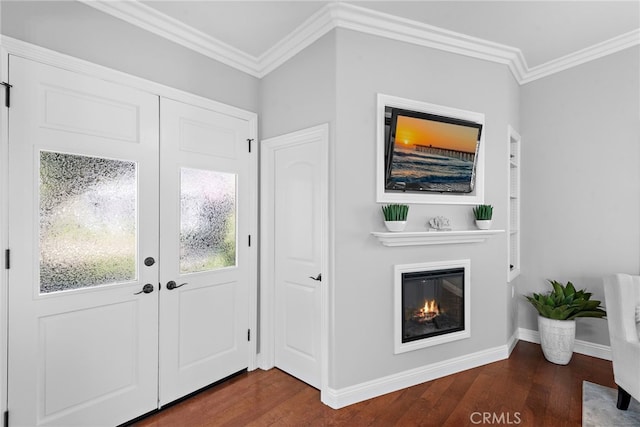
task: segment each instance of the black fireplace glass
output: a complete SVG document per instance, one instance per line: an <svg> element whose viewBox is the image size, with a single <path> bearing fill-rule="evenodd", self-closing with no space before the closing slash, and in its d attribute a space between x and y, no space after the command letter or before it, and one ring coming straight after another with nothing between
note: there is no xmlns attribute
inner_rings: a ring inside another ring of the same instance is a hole
<svg viewBox="0 0 640 427"><path fill-rule="evenodd" d="M404 343L441 335L464 330L465 321L464 268L452 268L448 269L402 273L402 342Z"/></svg>

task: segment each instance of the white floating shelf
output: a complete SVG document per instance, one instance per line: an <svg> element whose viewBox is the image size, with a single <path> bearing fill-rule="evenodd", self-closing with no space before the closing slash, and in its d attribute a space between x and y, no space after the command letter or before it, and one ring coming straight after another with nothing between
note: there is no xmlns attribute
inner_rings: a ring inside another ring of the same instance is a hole
<svg viewBox="0 0 640 427"><path fill-rule="evenodd" d="M386 246L405 246L428 245L460 244L467 243L478 243L486 241L491 236L504 232L506 230L481 230L433 231L397 232L372 232L371 234L378 238L381 243Z"/></svg>

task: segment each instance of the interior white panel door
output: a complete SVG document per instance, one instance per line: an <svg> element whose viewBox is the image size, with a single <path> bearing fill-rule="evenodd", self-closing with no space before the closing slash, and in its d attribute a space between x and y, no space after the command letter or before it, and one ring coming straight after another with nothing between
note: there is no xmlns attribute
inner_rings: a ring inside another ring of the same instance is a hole
<svg viewBox="0 0 640 427"><path fill-rule="evenodd" d="M324 210L322 182L325 178L322 168L322 139L313 139L299 144L294 144L279 148L274 153L274 205L274 272L275 304L275 339L274 354L276 366L316 388L320 388L321 360L320 342L322 259L322 223Z"/></svg>
<svg viewBox="0 0 640 427"><path fill-rule="evenodd" d="M161 226L160 359L160 404L163 405L248 367L249 359L249 304L248 294L250 263L248 244L251 194L248 143L250 127L248 121L206 109L162 98L161 103Z"/></svg>
<svg viewBox="0 0 640 427"><path fill-rule="evenodd" d="M158 258L158 97L94 78L12 56L9 60L10 80L13 86L9 116L9 244L11 251L11 267L9 271L8 404L11 425L24 426L55 425L59 426L116 425L157 408L158 336L158 264L144 265L145 257Z"/></svg>

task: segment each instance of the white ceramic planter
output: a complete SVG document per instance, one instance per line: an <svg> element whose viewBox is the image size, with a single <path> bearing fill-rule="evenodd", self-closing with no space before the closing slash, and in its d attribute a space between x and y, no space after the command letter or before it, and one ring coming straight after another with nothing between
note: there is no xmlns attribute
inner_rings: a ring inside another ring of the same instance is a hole
<svg viewBox="0 0 640 427"><path fill-rule="evenodd" d="M476 225L479 229L486 230L490 229L492 221L493 220L475 220Z"/></svg>
<svg viewBox="0 0 640 427"><path fill-rule="evenodd" d="M385 225L388 230L392 232L396 232L403 231L406 225L407 221L384 221Z"/></svg>
<svg viewBox="0 0 640 427"><path fill-rule="evenodd" d="M575 331L576 327L575 320L556 320L538 316L538 325L542 350L545 357L550 362L561 365L565 365L569 363L573 354L575 339Z"/></svg>

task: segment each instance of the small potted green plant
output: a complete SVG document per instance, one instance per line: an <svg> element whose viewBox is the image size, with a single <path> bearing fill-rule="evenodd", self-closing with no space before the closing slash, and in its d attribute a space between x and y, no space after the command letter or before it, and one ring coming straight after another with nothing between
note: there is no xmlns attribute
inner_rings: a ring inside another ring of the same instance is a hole
<svg viewBox="0 0 640 427"><path fill-rule="evenodd" d="M592 294L583 290L576 290L574 286L569 280L565 286L554 280L548 280L552 287L552 291L542 294L534 293L526 298L538 310L538 327L540 335L541 346L545 357L550 362L562 365L567 365L572 357L575 339L575 319L579 317L586 317L601 318L606 316L606 312L601 306L601 301L590 299Z"/></svg>
<svg viewBox="0 0 640 427"><path fill-rule="evenodd" d="M391 204L382 206L382 210L384 218L385 225L389 231L395 232L398 231L403 231L406 225L407 218L409 207L408 205L400 204Z"/></svg>
<svg viewBox="0 0 640 427"><path fill-rule="evenodd" d="M490 228L492 221L492 217L493 209L492 205L486 205L482 204L474 207L473 212L475 220L476 225L479 229L486 230Z"/></svg>

